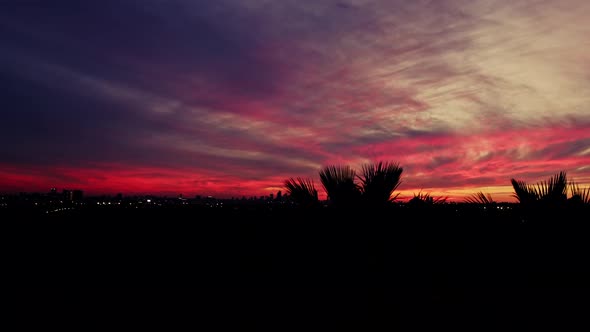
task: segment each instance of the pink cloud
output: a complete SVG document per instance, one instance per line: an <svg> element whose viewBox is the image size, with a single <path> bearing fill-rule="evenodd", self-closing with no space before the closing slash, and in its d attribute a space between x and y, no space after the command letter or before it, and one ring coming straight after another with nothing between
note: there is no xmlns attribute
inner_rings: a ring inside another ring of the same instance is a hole
<svg viewBox="0 0 590 332"><path fill-rule="evenodd" d="M20 38L10 38L0 58L0 69L8 73L0 123L0 140L19 143L0 146L2 158L0 191L41 190L55 186L76 186L89 192L203 193L228 196L259 195L276 190L288 176L314 177L322 165L347 164L357 167L366 161L397 160L405 169L403 186L406 196L425 188L457 199L468 191L485 189L509 199L511 176L533 182L561 170L590 185L590 119L588 115L590 88L584 64L590 61L590 53L583 46L590 32L585 23L589 2L515 1L491 5L485 1L376 1L367 3L313 2L220 2L215 9L188 3L182 11L166 6L148 9L131 4L119 5L128 26L112 36L100 28L104 19L114 19L101 4L94 4L85 26L77 30L67 17L51 25L37 25L37 18L52 19L52 6L40 7L33 17L22 7L4 21ZM38 41L44 38L73 48L62 54Z"/></svg>

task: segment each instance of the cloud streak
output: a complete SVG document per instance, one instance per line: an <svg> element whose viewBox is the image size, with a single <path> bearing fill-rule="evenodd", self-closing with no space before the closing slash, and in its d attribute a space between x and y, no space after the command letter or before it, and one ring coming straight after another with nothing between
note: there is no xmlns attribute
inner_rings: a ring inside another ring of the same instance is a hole
<svg viewBox="0 0 590 332"><path fill-rule="evenodd" d="M137 2L106 1L82 5L70 0L56 4L2 4L0 27L4 53L0 57L0 85L7 93L1 102L0 140L2 157L0 191L40 189L58 182L96 192L142 191L155 193L181 191L187 194L260 195L275 192L285 178L293 176L316 177L321 165L348 164L357 167L368 161L397 160L404 166L406 179L400 188L410 195L424 188L459 199L468 192L488 189L510 201L510 177L536 181L563 169L582 183L590 183L590 123L589 28L584 23L590 15L590 4L583 0L549 1L324 1L315 3L252 1L147 1Z"/></svg>

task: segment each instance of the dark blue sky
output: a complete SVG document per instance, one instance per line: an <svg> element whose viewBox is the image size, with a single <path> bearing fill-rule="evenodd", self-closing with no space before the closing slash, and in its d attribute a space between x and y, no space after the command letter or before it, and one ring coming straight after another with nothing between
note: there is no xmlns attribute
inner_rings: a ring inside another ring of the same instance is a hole
<svg viewBox="0 0 590 332"><path fill-rule="evenodd" d="M79 187L91 192L212 193L218 195L262 195L279 190L283 179L293 176L316 177L321 165L348 164L356 168L368 161L389 160L400 162L405 170L404 189L408 196L422 188L452 198L485 189L509 200L511 176L534 181L563 169L583 183L590 183L590 45L587 18L590 13L590 3L582 0L550 1L378 1L155 1L0 1L0 88L3 92L0 109L0 191L45 190L50 186Z"/></svg>

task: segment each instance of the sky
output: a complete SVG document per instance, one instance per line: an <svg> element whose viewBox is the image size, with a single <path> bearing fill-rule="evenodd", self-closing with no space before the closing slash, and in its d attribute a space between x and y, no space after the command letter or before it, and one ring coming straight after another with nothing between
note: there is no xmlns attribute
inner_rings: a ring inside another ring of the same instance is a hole
<svg viewBox="0 0 590 332"><path fill-rule="evenodd" d="M0 9L0 192L47 191L52 187L84 190L88 194L212 195L220 198L275 194L289 177L311 178L324 198L318 173L323 166L347 165L359 170L363 164L380 161L396 162L403 168L400 199L409 198L420 192L459 200L478 191L489 192L496 201L514 201L510 178L536 183L563 170L576 183L590 185L590 28L590 0L323 0L313 1L291 0L112 0L90 1L3 0Z"/></svg>

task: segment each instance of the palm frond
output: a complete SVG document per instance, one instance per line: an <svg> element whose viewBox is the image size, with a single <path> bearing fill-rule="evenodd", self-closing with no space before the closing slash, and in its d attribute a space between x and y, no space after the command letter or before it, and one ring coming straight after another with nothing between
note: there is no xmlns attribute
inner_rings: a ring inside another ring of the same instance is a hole
<svg viewBox="0 0 590 332"><path fill-rule="evenodd" d="M584 204L589 205L590 205L590 186L589 186L585 188L579 186L578 184L573 181L571 181L570 186L571 195L570 200L574 201L578 201Z"/></svg>
<svg viewBox="0 0 590 332"><path fill-rule="evenodd" d="M433 202L433 204L443 204L447 202L448 198L448 196L441 196L437 197L434 197Z"/></svg>
<svg viewBox="0 0 590 332"><path fill-rule="evenodd" d="M332 166L327 166L320 170L319 174L321 182L327 195L329 200L338 205L343 205L352 203L360 197L360 190L355 182L356 172L349 166L340 166L330 165Z"/></svg>
<svg viewBox="0 0 590 332"><path fill-rule="evenodd" d="M513 185L514 192L512 196L516 198L521 204L527 204L538 200L538 196L536 192L530 188L529 183L528 185L525 181L513 179L512 177L511 181L512 187Z"/></svg>
<svg viewBox="0 0 590 332"><path fill-rule="evenodd" d="M412 199L410 199L409 203L416 203L437 204L441 204L446 202L448 198L448 196L443 196L437 197L431 196L431 194L427 192L423 194L421 190L418 194L414 193Z"/></svg>
<svg viewBox="0 0 590 332"><path fill-rule="evenodd" d="M390 202L396 199L399 194L393 195L393 192L398 188L401 183L401 176L403 169L398 163L386 162L379 161L381 162L370 164L366 164L362 166L362 174L358 177L360 181L362 194L365 201L371 204L380 205Z"/></svg>
<svg viewBox="0 0 590 332"><path fill-rule="evenodd" d="M551 205L563 203L567 198L568 183L566 173L564 170L550 177L548 180L541 181L534 184L528 184L525 182L520 180L510 179L514 190L513 198L514 197L522 204L528 205L537 202L541 201Z"/></svg>
<svg viewBox="0 0 590 332"><path fill-rule="evenodd" d="M539 182L534 187L538 197L543 200L550 202L557 202L564 201L567 197L567 177L565 172L561 171L553 176L547 180Z"/></svg>
<svg viewBox="0 0 590 332"><path fill-rule="evenodd" d="M490 193L486 194L484 192L480 191L479 192L472 194L469 196L465 198L465 202L474 204L478 204L487 205L494 204L495 202L492 197Z"/></svg>
<svg viewBox="0 0 590 332"><path fill-rule="evenodd" d="M298 204L305 205L315 204L319 202L318 196L318 192L312 179L298 177L297 179L291 178L284 180L284 186L286 191L294 202Z"/></svg>

